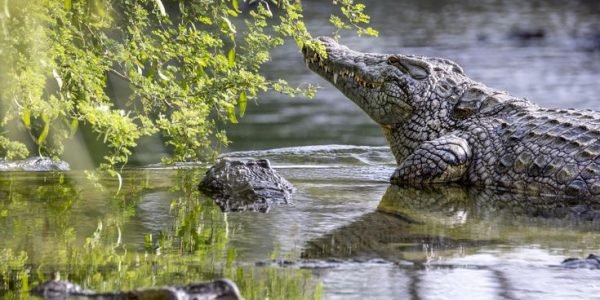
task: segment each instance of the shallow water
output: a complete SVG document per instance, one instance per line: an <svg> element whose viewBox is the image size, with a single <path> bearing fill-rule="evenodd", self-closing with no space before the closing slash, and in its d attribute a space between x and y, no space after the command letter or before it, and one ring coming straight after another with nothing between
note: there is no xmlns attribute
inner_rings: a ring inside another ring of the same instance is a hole
<svg viewBox="0 0 600 300"><path fill-rule="evenodd" d="M185 163L174 169L151 164L163 155L161 148L136 156L138 162L149 167L124 171L122 189L114 178L102 178L103 189L90 183L83 172L51 173L0 173L0 298L14 299L25 297L27 290L41 281L59 276L96 290L112 290L192 282L227 277L238 283L246 299L365 299L600 299L600 270L562 269L559 262L568 257L581 257L600 252L600 220L577 217L573 201L553 198L533 198L487 190L471 190L453 186L418 190L393 188L387 183L395 164L379 128L339 92L307 70L297 49L288 46L277 50L265 73L297 83L315 82L324 87L314 100L290 99L274 94L264 95L239 123L226 129L234 142L230 150L254 150L226 154L238 158L269 158L278 171L297 187L293 205L275 207L268 213L221 213L216 205L195 190L207 165ZM369 40L346 36L341 41L362 51L406 53L445 57L457 61L471 77L484 83L533 100L545 106L598 108L600 53L593 48L600 26L600 5L594 1L399 1L369 0L367 9L382 37ZM324 1L304 1L308 27L318 34L330 34L326 23L330 10ZM544 38L526 40L513 37L516 28L532 32L543 29ZM256 150L282 147L290 148L262 151Z"/></svg>
<svg viewBox="0 0 600 300"><path fill-rule="evenodd" d="M0 250L0 294L9 299L17 299L22 291L44 280L59 276L98 290L126 289L143 286L174 284L228 277L237 282L247 299L306 299L320 297L327 299L403 299L532 299L589 298L599 293L599 270L565 269L559 265L564 258L600 252L600 219L579 219L563 200L552 198L535 198L486 190L476 190L455 186L436 186L426 190L406 189L390 186L386 180L394 168L391 154L383 147L354 147L333 145L232 153L228 156L251 158L270 157L276 169L296 187L293 204L276 206L268 213L222 213L211 201L195 190L205 168L201 165L186 165L179 169L155 167L125 171L123 188L118 193L115 180L106 178L103 191L88 183L80 172L53 174L9 173L0 178Z"/></svg>

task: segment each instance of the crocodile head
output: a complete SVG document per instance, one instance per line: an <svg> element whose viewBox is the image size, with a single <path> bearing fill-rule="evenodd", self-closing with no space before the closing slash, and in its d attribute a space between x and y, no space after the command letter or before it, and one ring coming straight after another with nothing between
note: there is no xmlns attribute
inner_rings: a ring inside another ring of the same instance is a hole
<svg viewBox="0 0 600 300"><path fill-rule="evenodd" d="M452 122L449 114L452 109L452 104L445 100L451 96L461 92L470 81L463 73L462 69L455 63L444 59L395 54L386 54L364 53L354 51L327 37L320 37L319 41L326 47L327 57L323 58L314 51L307 48L303 49L304 58L308 67L335 86L363 110L376 122L385 128L391 128L406 122L415 116L423 118L428 122L443 123Z"/></svg>

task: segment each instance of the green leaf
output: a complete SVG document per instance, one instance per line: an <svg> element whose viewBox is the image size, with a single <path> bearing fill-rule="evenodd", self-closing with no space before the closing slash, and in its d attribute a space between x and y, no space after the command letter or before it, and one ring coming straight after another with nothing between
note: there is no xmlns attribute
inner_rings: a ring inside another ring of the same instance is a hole
<svg viewBox="0 0 600 300"><path fill-rule="evenodd" d="M158 69L157 72L159 76L159 78L165 81L169 81L170 80L169 77L168 77L161 72L160 69Z"/></svg>
<svg viewBox="0 0 600 300"><path fill-rule="evenodd" d="M79 119L73 119L69 127L70 127L70 137L73 137L75 134L78 128Z"/></svg>
<svg viewBox="0 0 600 300"><path fill-rule="evenodd" d="M64 6L65 10L70 11L72 8L72 1L70 0L65 0L64 2Z"/></svg>
<svg viewBox="0 0 600 300"><path fill-rule="evenodd" d="M161 16L165 16L167 15L166 12L165 8L161 0L155 0L156 3L158 7L159 11L161 15Z"/></svg>
<svg viewBox="0 0 600 300"><path fill-rule="evenodd" d="M236 252L235 248L229 248L227 251L227 257L226 261L229 266L231 266L235 261L236 256Z"/></svg>
<svg viewBox="0 0 600 300"><path fill-rule="evenodd" d="M50 123L48 118L46 114L44 113L42 113L42 119L44 122L44 126L42 131L40 135L37 140L37 144L40 146L43 144L47 137L48 136Z"/></svg>
<svg viewBox="0 0 600 300"><path fill-rule="evenodd" d="M228 53L228 62L230 67L233 67L235 64L235 48L232 48Z"/></svg>
<svg viewBox="0 0 600 300"><path fill-rule="evenodd" d="M88 3L88 8L93 12L99 16L103 18L106 17L106 9L102 3L102 1L100 0L89 0Z"/></svg>
<svg viewBox="0 0 600 300"><path fill-rule="evenodd" d="M146 249L151 249L152 247L152 234L147 234L144 236L145 244Z"/></svg>
<svg viewBox="0 0 600 300"><path fill-rule="evenodd" d="M234 107L229 107L228 110L229 119L231 123L236 124L238 123L238 120L237 120Z"/></svg>
<svg viewBox="0 0 600 300"><path fill-rule="evenodd" d="M239 100L239 113L240 117L242 117L244 116L247 105L247 96L245 91L243 91L240 93Z"/></svg>
<svg viewBox="0 0 600 300"><path fill-rule="evenodd" d="M23 110L22 115L22 121L24 125L27 129L29 129L31 128L30 111L28 110Z"/></svg>
<svg viewBox="0 0 600 300"><path fill-rule="evenodd" d="M232 0L232 5L235 11L239 13L240 12L242 12L239 9L239 5L238 0Z"/></svg>
<svg viewBox="0 0 600 300"><path fill-rule="evenodd" d="M235 34L236 32L235 26L233 25L229 19L225 17L221 17L228 31L229 32Z"/></svg>

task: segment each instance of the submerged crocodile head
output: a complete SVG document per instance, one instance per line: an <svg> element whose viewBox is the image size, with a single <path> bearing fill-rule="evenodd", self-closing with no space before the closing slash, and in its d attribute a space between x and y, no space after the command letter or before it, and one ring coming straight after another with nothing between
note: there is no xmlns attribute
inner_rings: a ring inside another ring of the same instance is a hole
<svg viewBox="0 0 600 300"><path fill-rule="evenodd" d="M450 97L462 94L467 86L471 84L471 80L464 75L462 70L456 63L444 59L395 54L385 54L363 53L352 50L327 37L319 37L320 42L324 44L328 56L325 59L309 48L303 49L306 64L312 70L333 84L372 118L376 122L385 128L392 128L404 123L416 116L421 117L428 122L435 122L439 126L444 127L453 125L443 123L452 122L449 114L455 104L445 100Z"/></svg>

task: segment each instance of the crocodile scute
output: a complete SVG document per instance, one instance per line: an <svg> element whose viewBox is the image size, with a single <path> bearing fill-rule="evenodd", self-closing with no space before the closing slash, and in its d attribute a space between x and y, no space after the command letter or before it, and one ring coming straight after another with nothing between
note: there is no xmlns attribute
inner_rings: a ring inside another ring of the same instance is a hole
<svg viewBox="0 0 600 300"><path fill-rule="evenodd" d="M336 87L380 125L399 166L391 177L392 184L412 186L435 183L458 182L467 185L497 187L501 189L539 194L591 197L600 195L600 111L540 107L528 99L514 96L470 79L459 65L447 59L398 54L364 53L352 50L327 37L320 37L320 41L325 47L327 56L323 57L314 50L304 47L303 52L307 66Z"/></svg>

